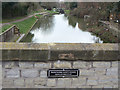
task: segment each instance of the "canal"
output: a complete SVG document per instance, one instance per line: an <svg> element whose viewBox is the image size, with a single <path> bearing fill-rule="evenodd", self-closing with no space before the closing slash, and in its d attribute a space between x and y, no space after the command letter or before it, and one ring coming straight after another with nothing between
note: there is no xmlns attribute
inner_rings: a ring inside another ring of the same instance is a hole
<svg viewBox="0 0 120 90"><path fill-rule="evenodd" d="M77 21L74 24L75 18L74 21L71 21L71 17L70 19L69 17L64 15L65 14L55 14L57 15L50 16L46 16L40 19L33 28L28 35L24 38L22 42L26 42L39 43L103 43L103 41L98 36L94 35L91 33L80 28L80 26Z"/></svg>

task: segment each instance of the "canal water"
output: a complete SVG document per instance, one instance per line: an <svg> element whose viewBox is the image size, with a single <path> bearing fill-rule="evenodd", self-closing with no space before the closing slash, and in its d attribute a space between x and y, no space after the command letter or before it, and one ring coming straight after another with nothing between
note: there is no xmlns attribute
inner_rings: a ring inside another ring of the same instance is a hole
<svg viewBox="0 0 120 90"><path fill-rule="evenodd" d="M83 30L80 28L78 23L73 23L75 22L70 20L72 19L68 17L63 14L57 14L49 17L48 16L44 17L38 21L38 22L33 28L30 32L24 39L22 42L26 42L39 43L103 43L103 41L98 37L87 31Z"/></svg>

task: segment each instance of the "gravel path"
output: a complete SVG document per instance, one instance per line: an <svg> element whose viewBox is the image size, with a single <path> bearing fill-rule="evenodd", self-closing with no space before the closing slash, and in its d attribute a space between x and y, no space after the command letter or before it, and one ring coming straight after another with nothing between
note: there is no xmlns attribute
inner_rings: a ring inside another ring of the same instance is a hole
<svg viewBox="0 0 120 90"><path fill-rule="evenodd" d="M20 22L32 17L33 16L40 14L41 15L48 13L49 12L43 12L39 13L36 13L32 15L27 16L27 17L17 20L7 23L0 24L0 27L6 25L14 23Z"/></svg>

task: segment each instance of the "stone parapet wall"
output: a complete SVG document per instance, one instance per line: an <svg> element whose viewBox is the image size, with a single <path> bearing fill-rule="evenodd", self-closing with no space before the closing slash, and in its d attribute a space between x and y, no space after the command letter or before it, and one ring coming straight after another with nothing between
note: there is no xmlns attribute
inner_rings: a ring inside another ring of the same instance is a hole
<svg viewBox="0 0 120 90"><path fill-rule="evenodd" d="M39 44L19 43L3 43L1 47L2 51L2 80L2 84L3 88L118 88L119 85L118 80L118 71L119 65L118 67L119 59L119 55L118 44ZM47 75L47 70L50 69L79 69L79 77L77 78L48 78Z"/></svg>
<svg viewBox="0 0 120 90"><path fill-rule="evenodd" d="M28 60L39 61L43 61L58 60L99 60L103 61L110 60L118 60L119 56L118 44L80 44L76 43L72 44L68 43L69 44L63 44L57 43L59 44L53 43L44 44L28 43L0 43L0 48L2 51L2 60Z"/></svg>
<svg viewBox="0 0 120 90"><path fill-rule="evenodd" d="M43 62L26 62L16 61L6 62L8 61L3 62L3 70L3 88L8 88L6 87L13 88L22 88L20 87L29 88L118 88L118 61L106 61L108 62L102 61L83 61L77 60L79 61L69 61L55 60L57 61ZM47 75L47 70L50 69L60 68L73 69L78 69L80 70L80 74L78 78L48 78Z"/></svg>

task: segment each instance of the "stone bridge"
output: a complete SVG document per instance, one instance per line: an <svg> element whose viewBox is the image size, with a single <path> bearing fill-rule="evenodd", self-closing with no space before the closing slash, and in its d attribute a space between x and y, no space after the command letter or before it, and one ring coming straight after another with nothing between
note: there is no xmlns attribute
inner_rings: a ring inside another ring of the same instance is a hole
<svg viewBox="0 0 120 90"><path fill-rule="evenodd" d="M118 71L119 55L118 44L68 44L60 44L52 43L46 44L26 43L11 43L3 42L5 43L0 43L0 47L2 52L2 60L1 58L2 64L2 87L5 88L114 88L118 89L119 85L118 80ZM50 69L79 69L80 73L78 78L48 78L47 75L47 70Z"/></svg>

